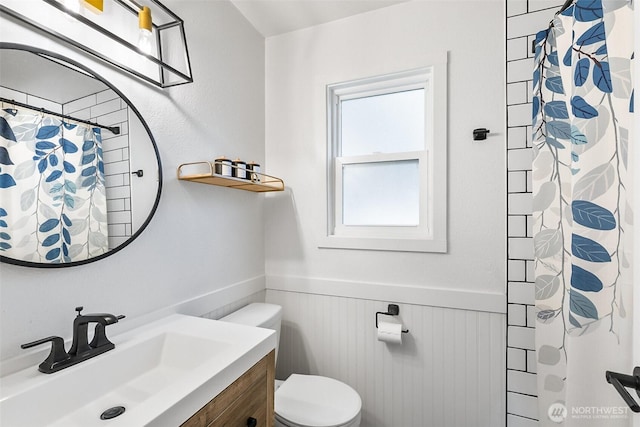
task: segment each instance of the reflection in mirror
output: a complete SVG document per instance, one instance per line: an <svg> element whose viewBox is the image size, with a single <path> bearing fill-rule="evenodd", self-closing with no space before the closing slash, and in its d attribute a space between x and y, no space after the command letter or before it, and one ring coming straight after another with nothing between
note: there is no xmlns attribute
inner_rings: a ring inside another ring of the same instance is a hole
<svg viewBox="0 0 640 427"><path fill-rule="evenodd" d="M58 267L82 264L100 259L124 247L142 232L155 212L161 192L161 171L158 151L150 131L138 112L119 91L81 65L53 53L23 46L0 43L0 96L2 104L0 114L0 261L21 265L41 267Z"/></svg>

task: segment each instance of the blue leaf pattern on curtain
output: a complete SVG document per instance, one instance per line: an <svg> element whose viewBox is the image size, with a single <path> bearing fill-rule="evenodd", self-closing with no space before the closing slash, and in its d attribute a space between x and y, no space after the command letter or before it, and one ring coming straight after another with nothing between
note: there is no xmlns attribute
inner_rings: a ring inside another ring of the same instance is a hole
<svg viewBox="0 0 640 427"><path fill-rule="evenodd" d="M108 231L105 182L100 129L63 122L57 118L35 114L27 110L6 109L1 112L0 131L0 251L7 257L34 262L65 263L84 260L108 252Z"/></svg>
<svg viewBox="0 0 640 427"><path fill-rule="evenodd" d="M631 1L578 0L553 20L549 29L539 32L535 40L535 67L533 71L533 204L535 268L536 328L539 417L541 426L631 426L631 414L617 393L604 379L605 370L629 371L631 367L631 320L626 311L632 300L630 219L633 215L628 200L631 181L627 168L633 118L633 83L631 71L633 55L633 5ZM608 419L585 414L584 408L613 408L621 410L624 416ZM550 411L554 404L564 404L568 412L561 424L551 420Z"/></svg>

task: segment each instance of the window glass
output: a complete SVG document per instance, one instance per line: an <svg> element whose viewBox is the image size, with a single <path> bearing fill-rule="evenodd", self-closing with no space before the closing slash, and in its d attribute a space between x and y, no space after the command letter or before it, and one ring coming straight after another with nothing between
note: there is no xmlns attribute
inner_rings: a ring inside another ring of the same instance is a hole
<svg viewBox="0 0 640 427"><path fill-rule="evenodd" d="M343 165L343 186L342 191L343 201L343 224L350 226L415 226L419 224L419 177L418 160L347 164Z"/></svg>
<svg viewBox="0 0 640 427"><path fill-rule="evenodd" d="M425 149L425 140L424 105L425 99L424 89L418 89L360 98L343 100L341 104L341 156L353 156L380 153L419 151Z"/></svg>
<svg viewBox="0 0 640 427"><path fill-rule="evenodd" d="M321 234L319 247L328 248L428 252L447 252L446 192L447 156L446 113L447 109L446 52L434 57L434 64L427 67L327 85L327 161L326 228Z"/></svg>

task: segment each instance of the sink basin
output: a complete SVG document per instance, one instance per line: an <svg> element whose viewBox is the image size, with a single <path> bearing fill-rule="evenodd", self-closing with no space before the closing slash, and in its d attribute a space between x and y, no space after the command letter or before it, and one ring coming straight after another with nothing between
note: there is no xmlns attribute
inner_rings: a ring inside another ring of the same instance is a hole
<svg viewBox="0 0 640 427"><path fill-rule="evenodd" d="M273 349L276 344L275 331L177 314L111 338L117 348L54 374L41 374L35 366L4 377L0 379L0 425L8 427L34 427L51 426L70 427L167 426L178 426ZM100 416L106 409L123 406L126 412L110 420L101 420Z"/></svg>

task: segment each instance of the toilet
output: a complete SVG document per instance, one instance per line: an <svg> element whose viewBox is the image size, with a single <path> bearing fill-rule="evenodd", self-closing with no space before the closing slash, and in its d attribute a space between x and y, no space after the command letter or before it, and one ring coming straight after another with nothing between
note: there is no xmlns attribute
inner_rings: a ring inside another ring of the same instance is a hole
<svg viewBox="0 0 640 427"><path fill-rule="evenodd" d="M275 402L275 427L356 427L360 426L362 401L357 392L349 386L337 380L322 376L293 374L284 381L276 381ZM279 305L263 303L252 303L218 320L234 323L260 327L275 330L278 345L281 327L282 309ZM276 361L278 352L276 345Z"/></svg>

